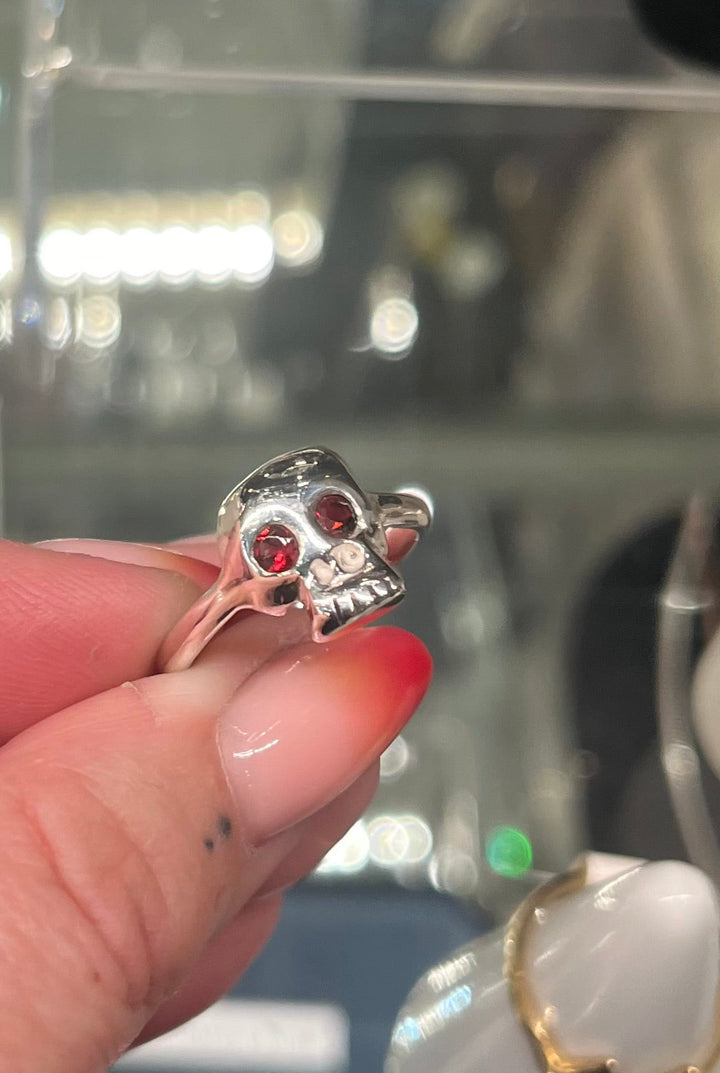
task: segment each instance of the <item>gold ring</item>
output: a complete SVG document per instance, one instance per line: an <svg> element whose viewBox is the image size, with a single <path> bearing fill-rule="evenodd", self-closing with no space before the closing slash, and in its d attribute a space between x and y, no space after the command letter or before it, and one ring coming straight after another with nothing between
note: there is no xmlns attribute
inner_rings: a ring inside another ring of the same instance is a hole
<svg viewBox="0 0 720 1073"><path fill-rule="evenodd" d="M504 944L504 974L507 979L512 1003L523 1027L530 1036L546 1073L621 1073L619 1064L615 1058L575 1057L565 1054L549 1023L548 1012L534 993L529 977L529 963L528 950L538 910L542 911L552 904L583 889L587 884L587 858L582 858L578 866L556 877L530 893L519 906L506 928ZM716 1020L716 1035L706 1058L701 1064L682 1064L662 1073L712 1073L720 1059L720 1001L719 997Z"/></svg>

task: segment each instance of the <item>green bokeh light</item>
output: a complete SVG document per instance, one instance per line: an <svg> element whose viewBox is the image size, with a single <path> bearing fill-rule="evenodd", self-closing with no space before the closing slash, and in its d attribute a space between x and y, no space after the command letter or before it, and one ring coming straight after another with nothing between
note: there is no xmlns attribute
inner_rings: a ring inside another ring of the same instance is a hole
<svg viewBox="0 0 720 1073"><path fill-rule="evenodd" d="M492 830L487 837L485 848L486 859L490 867L496 874L508 878L517 878L524 874L532 865L533 858L532 845L526 834L519 829L509 826L501 826Z"/></svg>

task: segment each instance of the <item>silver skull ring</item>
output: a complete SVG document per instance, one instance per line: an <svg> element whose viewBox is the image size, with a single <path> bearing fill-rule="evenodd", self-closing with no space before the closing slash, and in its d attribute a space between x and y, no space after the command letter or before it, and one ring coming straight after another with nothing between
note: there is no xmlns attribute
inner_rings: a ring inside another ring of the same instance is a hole
<svg viewBox="0 0 720 1073"><path fill-rule="evenodd" d="M336 453L321 447L311 447L281 455L255 470L226 497L219 510L217 535L222 566L216 583L186 613L166 638L158 658L162 671L187 669L215 634L239 611L248 609L274 616L284 615L290 607L303 607L310 617L312 639L323 643L367 616L399 603L406 591L402 577L388 559L387 530L398 528L420 532L430 526L430 508L420 497L406 493L365 493Z"/></svg>

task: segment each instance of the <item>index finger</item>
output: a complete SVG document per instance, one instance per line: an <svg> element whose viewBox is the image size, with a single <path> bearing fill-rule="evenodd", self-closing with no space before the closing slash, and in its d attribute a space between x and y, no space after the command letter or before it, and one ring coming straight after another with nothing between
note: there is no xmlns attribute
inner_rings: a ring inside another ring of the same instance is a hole
<svg viewBox="0 0 720 1073"><path fill-rule="evenodd" d="M0 540L0 744L54 712L127 681L151 674L157 650L166 634L199 594L211 585L218 572L210 565L163 548L101 541L57 541L44 546L28 546Z"/></svg>

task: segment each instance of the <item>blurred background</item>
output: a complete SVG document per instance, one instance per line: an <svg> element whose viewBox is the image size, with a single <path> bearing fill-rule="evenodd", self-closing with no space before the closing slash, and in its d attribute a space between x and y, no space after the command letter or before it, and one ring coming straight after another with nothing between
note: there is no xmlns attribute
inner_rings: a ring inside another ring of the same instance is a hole
<svg viewBox="0 0 720 1073"><path fill-rule="evenodd" d="M540 872L562 869L584 847L651 857L683 855L657 758L653 693L656 601L675 539L678 510L694 488L717 486L720 468L720 79L654 43L624 0L7 0L0 0L0 532L20 541L79 535L157 542L213 529L219 501L249 470L281 451L321 442L340 452L366 488L420 488L435 506L435 528L407 564L408 598L393 618L422 636L436 659L436 681L417 719L384 757L381 790L372 809L289 902L279 934L206 1036L132 1059L125 1068L358 1073L378 1069L396 1010L419 972L511 910ZM242 1015L252 1001L252 1044Z"/></svg>

